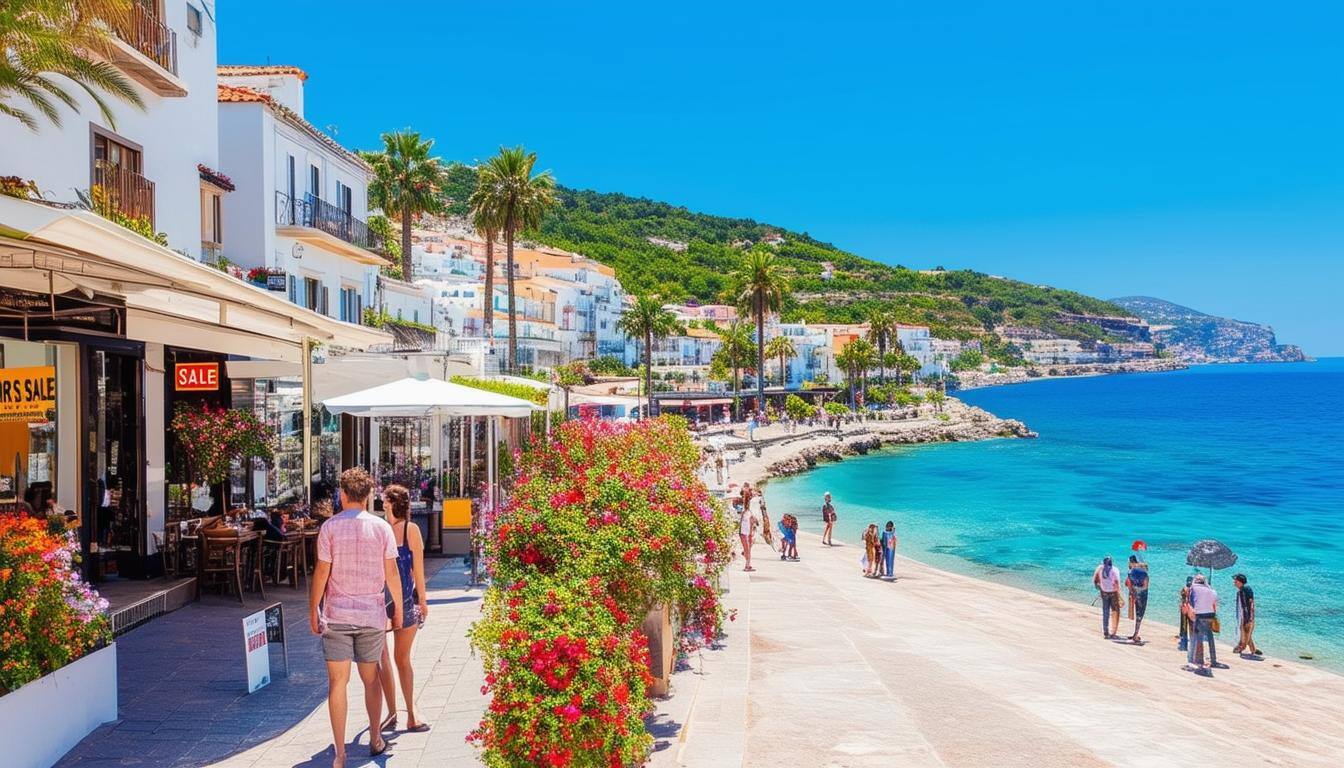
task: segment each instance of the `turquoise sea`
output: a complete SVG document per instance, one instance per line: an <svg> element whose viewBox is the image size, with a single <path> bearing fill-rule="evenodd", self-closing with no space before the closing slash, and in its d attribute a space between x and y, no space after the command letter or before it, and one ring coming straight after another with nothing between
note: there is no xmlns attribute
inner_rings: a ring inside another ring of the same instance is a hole
<svg viewBox="0 0 1344 768"><path fill-rule="evenodd" d="M836 538L857 542L866 523L896 521L903 555L949 570L1005 582L1083 603L1092 600L1091 572L1106 553L1124 561L1135 539L1146 541L1153 582L1148 617L1173 625L1178 619L1175 593L1192 569L1185 565L1185 551L1198 538L1219 538L1240 556L1235 568L1215 573L1214 583L1230 620L1233 572L1247 573L1260 607L1256 638L1268 654L1291 659L1304 654L1335 670L1344 670L1344 357L1310 363L1204 366L1178 372L1045 381L965 392L959 396L1000 416L1024 420L1041 438L899 448L824 466L803 475L771 481L765 489L772 513L795 512L804 530L820 531L819 503L824 490L834 494L839 520Z"/></svg>

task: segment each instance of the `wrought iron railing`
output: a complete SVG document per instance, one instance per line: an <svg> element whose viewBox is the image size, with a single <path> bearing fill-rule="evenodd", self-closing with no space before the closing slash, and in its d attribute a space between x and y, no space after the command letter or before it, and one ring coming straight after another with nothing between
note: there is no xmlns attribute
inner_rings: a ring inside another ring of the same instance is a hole
<svg viewBox="0 0 1344 768"><path fill-rule="evenodd" d="M276 191L276 224L284 226L302 226L317 229L346 242L371 251L382 251L382 240L368 228L367 224L338 207L312 195L306 195L302 198L292 197L282 191Z"/></svg>
<svg viewBox="0 0 1344 768"><path fill-rule="evenodd" d="M105 196L105 204L120 213L131 218L148 219L152 228L155 218L155 184L141 174L103 160L95 160L93 171L93 185L98 194ZM104 203L95 197L95 204Z"/></svg>
<svg viewBox="0 0 1344 768"><path fill-rule="evenodd" d="M147 3L138 1L133 3L129 13L112 23L113 30L119 38L175 76L178 70L176 36L175 31L166 25L158 15L155 9Z"/></svg>

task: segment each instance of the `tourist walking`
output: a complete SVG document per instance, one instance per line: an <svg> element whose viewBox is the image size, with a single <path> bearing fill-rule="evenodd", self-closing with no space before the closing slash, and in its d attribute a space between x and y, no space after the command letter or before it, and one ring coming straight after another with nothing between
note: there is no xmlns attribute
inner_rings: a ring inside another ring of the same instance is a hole
<svg viewBox="0 0 1344 768"><path fill-rule="evenodd" d="M1190 633L1192 628L1189 607L1189 592L1193 582L1193 576L1188 576L1184 585L1179 593L1178 611L1180 616L1178 650L1183 651L1188 651Z"/></svg>
<svg viewBox="0 0 1344 768"><path fill-rule="evenodd" d="M756 528L760 523L755 514L748 485L744 483L743 495L739 520L739 538L745 563L743 571L754 571L751 560L752 545Z"/></svg>
<svg viewBox="0 0 1344 768"><path fill-rule="evenodd" d="M1113 561L1110 556L1106 556L1094 572L1093 583L1100 593L1102 607L1101 622L1102 634L1104 639L1113 639L1116 630L1111 628L1112 613L1116 614L1115 621L1118 625L1118 616L1120 597L1119 590L1120 580L1119 571L1113 565Z"/></svg>
<svg viewBox="0 0 1344 768"><path fill-rule="evenodd" d="M880 540L883 562L885 570L885 576L889 579L894 579L894 557L895 551L898 541L894 528L894 522L889 520L886 524L885 529L881 534Z"/></svg>
<svg viewBox="0 0 1344 768"><path fill-rule="evenodd" d="M1138 560L1137 556L1131 555L1129 559L1129 574L1126 581L1129 590L1130 608L1134 621L1134 630L1129 639L1135 643L1141 643L1140 629L1146 610L1150 583L1147 564Z"/></svg>
<svg viewBox="0 0 1344 768"><path fill-rule="evenodd" d="M429 725L417 719L414 706L414 672L411 662L411 650L419 628L423 625L428 616L424 564L424 542L419 526L411 523L409 491L401 485L389 485L383 492L384 507L393 526L397 547L397 563L404 614L402 627L393 631L395 665L407 711L407 732L424 732L430 729ZM388 720L383 728L395 730L397 725L397 714L393 703ZM380 666L380 674L391 674L386 648Z"/></svg>
<svg viewBox="0 0 1344 768"><path fill-rule="evenodd" d="M788 560L799 561L796 542L798 524L796 516L789 514L784 514L781 519L779 526L781 534L781 560Z"/></svg>
<svg viewBox="0 0 1344 768"><path fill-rule="evenodd" d="M1238 640L1233 653L1239 653L1247 652L1255 656L1263 655L1253 639L1253 633L1255 625L1255 603L1253 589L1248 585L1246 575L1238 573L1232 578L1237 588L1236 603L1236 614L1238 630Z"/></svg>
<svg viewBox="0 0 1344 768"><path fill-rule="evenodd" d="M328 706L335 750L333 768L342 768L345 760L345 730L348 708L347 688L351 661L355 662L364 688L365 705L369 720L370 756L382 754L389 746L380 731L382 699L379 686L378 664L385 646L385 628L388 618L383 590L390 590L393 602L391 620L393 630L402 628L403 604L397 565L397 545L390 524L366 510L373 483L366 471L352 467L341 474L339 496L342 510L320 527L316 543L317 563L310 588L310 625L313 633L322 636L329 681Z"/></svg>
<svg viewBox="0 0 1344 768"><path fill-rule="evenodd" d="M1202 659L1203 643L1208 642L1208 667L1219 668L1216 656L1216 647L1214 635L1216 631L1218 598L1215 590L1207 584L1204 574L1194 574L1189 596L1189 602L1192 625L1191 643L1188 652L1187 667L1197 672L1205 666Z"/></svg>
<svg viewBox="0 0 1344 768"><path fill-rule="evenodd" d="M864 575L871 578L876 577L880 574L880 567L879 556L880 550L878 532L878 526L874 523L870 523L864 532L863 539L865 551L864 562L865 566Z"/></svg>
<svg viewBox="0 0 1344 768"><path fill-rule="evenodd" d="M824 525L822 540L823 545L833 546L832 535L835 522L837 518L834 506L832 502L832 497L830 492L824 493L823 502L821 509L822 518Z"/></svg>

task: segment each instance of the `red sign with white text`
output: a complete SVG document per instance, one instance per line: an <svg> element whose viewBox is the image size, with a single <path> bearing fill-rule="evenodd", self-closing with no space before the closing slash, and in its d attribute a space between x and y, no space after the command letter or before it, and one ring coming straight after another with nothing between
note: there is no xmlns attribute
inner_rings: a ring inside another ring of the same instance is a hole
<svg viewBox="0 0 1344 768"><path fill-rule="evenodd" d="M216 361L206 363L177 363L175 370L175 391L217 391L219 387L219 365Z"/></svg>

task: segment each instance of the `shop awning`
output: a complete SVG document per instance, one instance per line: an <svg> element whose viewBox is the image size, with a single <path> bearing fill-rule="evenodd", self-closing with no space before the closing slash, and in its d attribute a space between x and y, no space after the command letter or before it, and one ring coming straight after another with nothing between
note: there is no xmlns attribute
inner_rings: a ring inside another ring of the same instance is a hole
<svg viewBox="0 0 1344 768"><path fill-rule="evenodd" d="M432 378L405 378L387 384L324 400L323 404L331 413L367 417L426 416L435 414L447 416L497 416L523 418L543 408L525 400Z"/></svg>
<svg viewBox="0 0 1344 768"><path fill-rule="evenodd" d="M710 406L730 405L732 400L728 398L684 399L678 399L673 396L658 398L658 404L660 408L694 408Z"/></svg>
<svg viewBox="0 0 1344 768"><path fill-rule="evenodd" d="M390 337L380 330L343 322L297 306L284 297L255 286L150 241L91 212L61 208L0 195L0 284L39 292L101 294L123 298L127 311L127 337L256 357L298 360L303 339L312 339L334 348L363 349L392 342ZM278 347L293 347L279 354Z"/></svg>

